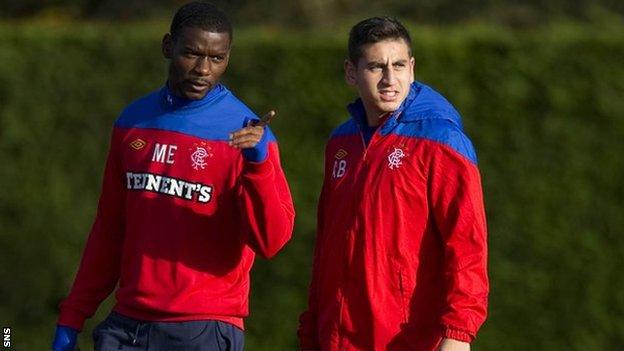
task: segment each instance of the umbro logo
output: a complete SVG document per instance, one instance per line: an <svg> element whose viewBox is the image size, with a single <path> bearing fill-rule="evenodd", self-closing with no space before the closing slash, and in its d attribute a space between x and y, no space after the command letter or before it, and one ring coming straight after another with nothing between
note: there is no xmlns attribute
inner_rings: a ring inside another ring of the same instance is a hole
<svg viewBox="0 0 624 351"><path fill-rule="evenodd" d="M135 150L139 150L145 147L147 143L147 142L139 138L130 143L129 145Z"/></svg>
<svg viewBox="0 0 624 351"><path fill-rule="evenodd" d="M339 160L343 158L348 154L346 150L342 149L340 149L336 152L335 157L335 158Z"/></svg>

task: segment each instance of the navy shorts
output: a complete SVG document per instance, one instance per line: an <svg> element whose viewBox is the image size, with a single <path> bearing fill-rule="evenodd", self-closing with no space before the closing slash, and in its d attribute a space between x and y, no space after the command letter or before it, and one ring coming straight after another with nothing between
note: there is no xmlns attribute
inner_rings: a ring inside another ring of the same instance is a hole
<svg viewBox="0 0 624 351"><path fill-rule="evenodd" d="M228 323L214 320L178 322L148 322L138 321L112 311L109 316L93 330L94 350L99 351L115 351L119 350L128 351L242 351L244 342L243 331L235 326Z"/></svg>

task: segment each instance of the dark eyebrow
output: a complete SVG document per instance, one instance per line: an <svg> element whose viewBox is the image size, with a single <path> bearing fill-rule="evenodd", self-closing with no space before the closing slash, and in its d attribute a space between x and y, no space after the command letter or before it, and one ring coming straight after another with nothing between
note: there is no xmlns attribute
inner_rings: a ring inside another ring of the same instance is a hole
<svg viewBox="0 0 624 351"><path fill-rule="evenodd" d="M400 59L400 60L395 61L392 63L393 65L396 64L407 64L408 61L404 59Z"/></svg>
<svg viewBox="0 0 624 351"><path fill-rule="evenodd" d="M199 47L191 46L185 46L183 50L186 52L188 52L196 54L204 55L204 53ZM226 56L228 53L227 49L222 51L217 51L211 52L205 56Z"/></svg>
<svg viewBox="0 0 624 351"><path fill-rule="evenodd" d="M387 65L383 62L379 61L371 61L366 63L366 67L369 68L381 67L385 67Z"/></svg>

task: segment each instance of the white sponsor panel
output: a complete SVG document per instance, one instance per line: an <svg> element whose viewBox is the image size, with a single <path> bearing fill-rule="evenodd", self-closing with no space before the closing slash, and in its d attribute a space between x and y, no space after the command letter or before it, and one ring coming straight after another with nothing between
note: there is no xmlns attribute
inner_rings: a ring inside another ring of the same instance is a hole
<svg viewBox="0 0 624 351"><path fill-rule="evenodd" d="M128 190L142 190L157 193L169 195L191 201L196 201L202 203L207 203L211 200L212 196L213 187L201 183L191 182L184 180L151 173L142 173L126 172L126 184Z"/></svg>

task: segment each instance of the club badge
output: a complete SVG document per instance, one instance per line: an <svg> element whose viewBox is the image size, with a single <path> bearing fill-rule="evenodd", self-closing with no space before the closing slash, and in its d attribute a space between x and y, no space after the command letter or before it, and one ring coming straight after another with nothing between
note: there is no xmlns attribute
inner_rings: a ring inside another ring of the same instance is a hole
<svg viewBox="0 0 624 351"><path fill-rule="evenodd" d="M212 149L207 144L202 142L200 145L194 144L195 148L192 152L190 157L191 159L192 168L196 170L205 169L207 164L206 159L213 156Z"/></svg>
<svg viewBox="0 0 624 351"><path fill-rule="evenodd" d="M393 147L393 151L389 154L387 158L388 160L388 167L391 169L395 169L399 168L402 164L402 159L407 155L403 150L401 147Z"/></svg>

